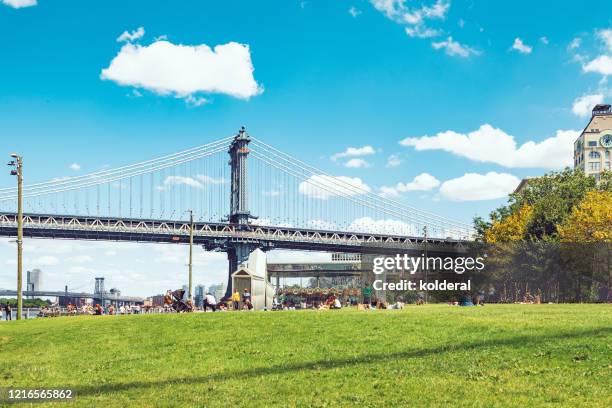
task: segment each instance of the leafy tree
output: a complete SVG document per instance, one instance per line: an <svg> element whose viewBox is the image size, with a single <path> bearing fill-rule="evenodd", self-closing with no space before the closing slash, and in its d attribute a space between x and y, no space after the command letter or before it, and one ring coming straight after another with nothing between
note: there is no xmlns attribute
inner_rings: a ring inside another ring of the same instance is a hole
<svg viewBox="0 0 612 408"><path fill-rule="evenodd" d="M584 243L605 242L612 243L612 191L591 191L586 193L584 198L572 211L570 215L565 222L557 227L561 242Z"/></svg>
<svg viewBox="0 0 612 408"><path fill-rule="evenodd" d="M511 242L523 240L525 237L527 229L533 215L533 208L531 205L525 204L515 212L510 214L503 218L493 221L489 228L484 231L485 242L490 243Z"/></svg>

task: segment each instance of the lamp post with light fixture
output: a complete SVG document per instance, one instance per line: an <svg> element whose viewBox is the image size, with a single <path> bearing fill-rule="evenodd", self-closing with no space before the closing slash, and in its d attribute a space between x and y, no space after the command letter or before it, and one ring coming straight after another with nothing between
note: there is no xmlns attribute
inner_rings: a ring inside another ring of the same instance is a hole
<svg viewBox="0 0 612 408"><path fill-rule="evenodd" d="M10 173L10 174L17 177L18 190L17 193L17 205L18 209L17 216L17 320L21 320L22 316L22 279L23 257L23 225L22 192L23 178L23 158L14 152L11 156L14 160L12 160L7 164L13 168Z"/></svg>

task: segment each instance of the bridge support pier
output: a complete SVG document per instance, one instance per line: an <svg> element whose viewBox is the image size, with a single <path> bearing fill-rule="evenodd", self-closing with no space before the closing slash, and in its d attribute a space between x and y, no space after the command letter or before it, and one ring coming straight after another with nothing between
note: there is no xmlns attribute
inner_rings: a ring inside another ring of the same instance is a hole
<svg viewBox="0 0 612 408"><path fill-rule="evenodd" d="M233 292L232 274L238 269L239 265L247 261L251 252L260 247L260 245L256 243L232 243L227 245L226 250L228 257L229 268L228 275L228 281L224 298L230 298Z"/></svg>

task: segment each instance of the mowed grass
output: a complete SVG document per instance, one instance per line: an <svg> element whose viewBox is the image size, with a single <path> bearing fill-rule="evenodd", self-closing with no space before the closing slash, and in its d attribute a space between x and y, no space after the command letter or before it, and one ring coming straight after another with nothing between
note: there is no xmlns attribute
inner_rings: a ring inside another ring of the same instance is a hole
<svg viewBox="0 0 612 408"><path fill-rule="evenodd" d="M294 406L372 407L419 406L529 406L612 407L612 305L491 305L467 308L433 305L429 306L411 306L401 311L320 311L209 313L161 315L84 317L43 319L0 324L0 387L71 388L76 390L75 406L138 407L170 406L243 407Z"/></svg>

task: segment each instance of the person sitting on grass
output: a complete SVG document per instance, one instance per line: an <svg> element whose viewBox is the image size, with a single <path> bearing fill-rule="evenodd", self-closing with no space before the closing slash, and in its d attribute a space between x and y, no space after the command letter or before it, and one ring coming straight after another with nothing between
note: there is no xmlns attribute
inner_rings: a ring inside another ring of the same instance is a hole
<svg viewBox="0 0 612 408"><path fill-rule="evenodd" d="M332 309L341 309L342 307L340 300L336 297L334 300L332 305L331 306Z"/></svg>
<svg viewBox="0 0 612 408"><path fill-rule="evenodd" d="M242 298L243 303L251 302L251 295L247 288L244 288Z"/></svg>
<svg viewBox="0 0 612 408"><path fill-rule="evenodd" d="M474 303L473 303L471 298L469 292L464 292L464 293L461 298L459 304L459 306L474 306Z"/></svg>
<svg viewBox="0 0 612 408"><path fill-rule="evenodd" d="M215 298L211 293L207 293L204 300L204 311L205 313L208 307L212 308L212 312L215 312L217 303Z"/></svg>

